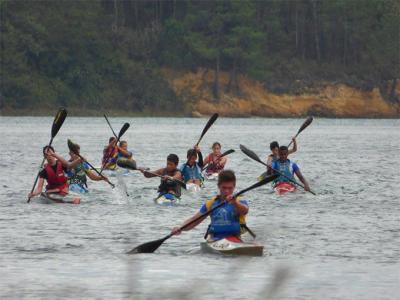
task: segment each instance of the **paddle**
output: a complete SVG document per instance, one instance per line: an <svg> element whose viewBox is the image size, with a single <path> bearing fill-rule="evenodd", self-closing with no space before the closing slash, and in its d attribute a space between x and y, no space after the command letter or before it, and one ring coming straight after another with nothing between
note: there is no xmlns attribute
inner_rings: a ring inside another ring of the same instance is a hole
<svg viewBox="0 0 400 300"><path fill-rule="evenodd" d="M167 239L171 238L174 234L171 233L163 238L158 240L145 243L136 247L126 254L147 253L152 253L162 245ZM266 184L276 179L279 175L272 175L256 183L251 186L236 193L232 196L235 198L251 190ZM180 228L181 231L202 219L206 217L219 208L223 206L225 203L224 201L204 214L195 219L181 227Z"/></svg>
<svg viewBox="0 0 400 300"><path fill-rule="evenodd" d="M142 170L141 168L137 168L136 164L134 161L126 159L121 159L117 161L117 165L120 167L132 170L136 170L138 171ZM186 189L186 185L183 181L176 179L171 178L171 180L177 183L182 187L185 189ZM145 170L145 172L146 172L153 175L157 177L163 178L164 176L158 174Z"/></svg>
<svg viewBox="0 0 400 300"><path fill-rule="evenodd" d="M223 157L228 155L236 151L233 149L229 149L231 150L228 150L221 154L217 161L218 161ZM206 163L208 164L204 166L201 171L203 171L207 168L210 163Z"/></svg>
<svg viewBox="0 0 400 300"><path fill-rule="evenodd" d="M203 130L199 139L196 144L196 146L198 146L200 142L209 129L214 123L217 119L219 115L216 113L211 116L211 117L208 121Z"/></svg>
<svg viewBox="0 0 400 300"><path fill-rule="evenodd" d="M312 123L313 119L313 117L311 116L309 116L302 125L298 131L294 138L297 138L298 135ZM288 149L293 142L293 140L289 143L288 147Z"/></svg>
<svg viewBox="0 0 400 300"><path fill-rule="evenodd" d="M57 134L64 122L67 116L67 110L63 108L60 108L55 117L52 125L51 134L51 138L47 146L51 146L54 138ZM32 193L33 193L39 177L39 171L32 187L31 192ZM40 166L41 170L43 166L45 161L44 157ZM29 197L27 201L28 204L31 200L31 198Z"/></svg>
<svg viewBox="0 0 400 300"><path fill-rule="evenodd" d="M84 158L79 154L79 151L77 145L73 143L70 139L68 139L67 144L68 144L68 148L84 162L88 164L91 169L93 170L100 176L108 183L113 187L111 188L115 188L115 185L112 183L104 176L100 173L99 173L97 169Z"/></svg>
<svg viewBox="0 0 400 300"><path fill-rule="evenodd" d="M251 158L256 161L270 168L267 164L260 159L258 155L251 150L244 146L245 145L240 145L240 149L243 150L241 151ZM273 171L286 178L293 183L305 189L305 188L303 185L288 177L286 175L275 169L271 168ZM310 191L309 191L311 194L316 195L314 192Z"/></svg>
<svg viewBox="0 0 400 300"><path fill-rule="evenodd" d="M108 124L112 132L116 139L117 138L118 138L109 121L106 115L104 113L104 119L105 117L106 121Z"/></svg>
<svg viewBox="0 0 400 300"><path fill-rule="evenodd" d="M130 124L129 123L125 123L120 130L119 135L118 133L117 139L115 144L119 144L118 143L123 134L127 131L130 126ZM100 171L100 175L103 172L105 165L106 164L103 164L101 169ZM106 161L109 161L107 160L111 157L107 157Z"/></svg>

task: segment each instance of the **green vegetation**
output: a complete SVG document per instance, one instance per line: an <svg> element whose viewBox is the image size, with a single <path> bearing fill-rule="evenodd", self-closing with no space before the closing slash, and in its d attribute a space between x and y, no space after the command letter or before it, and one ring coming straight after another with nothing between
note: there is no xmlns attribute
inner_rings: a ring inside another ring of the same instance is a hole
<svg viewBox="0 0 400 300"><path fill-rule="evenodd" d="M214 73L213 95L217 102L220 94L219 72L226 71L230 74L229 84L225 88L227 92L240 94L238 75L243 74L263 82L267 88L277 93L284 92L297 93L325 82L340 82L365 89L379 86L387 101L400 102L395 90L396 81L400 76L400 2L395 0L340 0L324 1L316 0L280 1L188 1L166 0L145 1L113 0L91 1L14 1L0 0L1 12L1 76L0 109L33 110L66 106L89 110L98 109L134 112L158 111L163 112L184 111L185 104L175 94L159 70L164 67L188 71L201 67Z"/></svg>

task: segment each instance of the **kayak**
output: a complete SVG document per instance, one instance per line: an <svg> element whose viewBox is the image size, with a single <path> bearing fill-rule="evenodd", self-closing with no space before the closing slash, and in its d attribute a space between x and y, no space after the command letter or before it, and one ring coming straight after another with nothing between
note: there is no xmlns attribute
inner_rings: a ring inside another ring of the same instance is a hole
<svg viewBox="0 0 400 300"><path fill-rule="evenodd" d="M120 168L116 168L118 169L110 170L105 170L102 172L105 176L110 177L127 176L131 174L131 173L128 169Z"/></svg>
<svg viewBox="0 0 400 300"><path fill-rule="evenodd" d="M294 192L296 190L296 186L290 183L286 182L281 182L274 186L274 190L276 194L281 195L288 193Z"/></svg>
<svg viewBox="0 0 400 300"><path fill-rule="evenodd" d="M69 191L72 192L81 194L85 194L89 192L86 188L78 184L74 183L69 185Z"/></svg>
<svg viewBox="0 0 400 300"><path fill-rule="evenodd" d="M166 193L166 194L159 195L158 197L154 199L154 202L159 205L167 206L171 206L176 205L180 203L180 198L175 195L170 193Z"/></svg>
<svg viewBox="0 0 400 300"><path fill-rule="evenodd" d="M205 173L204 176L206 180L213 181L218 179L218 177L219 173Z"/></svg>
<svg viewBox="0 0 400 300"><path fill-rule="evenodd" d="M68 195L63 196L59 194L53 194L41 193L40 197L38 198L40 203L45 204L55 204L53 203L60 204L80 204L81 200L81 198L76 194L72 193L66 194Z"/></svg>
<svg viewBox="0 0 400 300"><path fill-rule="evenodd" d="M239 238L235 236L230 236L232 237L227 237L216 241L210 240L200 243L201 249L203 252L210 253L228 255L256 256L262 256L263 252L264 246L258 244L253 242L244 242Z"/></svg>
<svg viewBox="0 0 400 300"><path fill-rule="evenodd" d="M187 183L186 186L186 190L189 192L194 193L198 193L201 189L201 187L194 183Z"/></svg>

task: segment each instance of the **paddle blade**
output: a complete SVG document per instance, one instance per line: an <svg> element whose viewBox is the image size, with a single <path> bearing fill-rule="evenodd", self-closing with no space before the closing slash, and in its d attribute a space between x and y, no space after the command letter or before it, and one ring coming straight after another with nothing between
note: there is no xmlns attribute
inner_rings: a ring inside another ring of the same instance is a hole
<svg viewBox="0 0 400 300"><path fill-rule="evenodd" d="M241 143L240 147L241 151L254 160L266 166L268 165L262 161L257 154L243 145Z"/></svg>
<svg viewBox="0 0 400 300"><path fill-rule="evenodd" d="M220 158L228 155L236 151L233 149L229 149L231 150L228 150L221 154Z"/></svg>
<svg viewBox="0 0 400 300"><path fill-rule="evenodd" d="M253 189L257 188L266 184L273 181L279 177L278 173L273 175L269 176L256 183L249 187L245 189L240 191L234 195L235 197L235 198L242 194L243 194Z"/></svg>
<svg viewBox="0 0 400 300"><path fill-rule="evenodd" d="M125 123L122 127L119 133L118 138L119 139L121 138L128 129L130 126L130 124L129 123Z"/></svg>
<svg viewBox="0 0 400 300"><path fill-rule="evenodd" d="M309 116L299 129L297 134L301 133L301 132L311 124L313 120L313 117L311 116Z"/></svg>
<svg viewBox="0 0 400 300"><path fill-rule="evenodd" d="M67 143L69 150L75 154L79 154L79 146L71 141L69 138L67 141Z"/></svg>
<svg viewBox="0 0 400 300"><path fill-rule="evenodd" d="M207 132L211 126L212 126L219 116L217 113L216 113L211 116L211 117L208 121L204 128L198 141L196 145L198 145L203 137Z"/></svg>
<svg viewBox="0 0 400 300"><path fill-rule="evenodd" d="M126 253L129 254L150 253L152 253L160 247L166 239L170 237L170 235L168 236L158 240L145 243L138 246Z"/></svg>
<svg viewBox="0 0 400 300"><path fill-rule="evenodd" d="M51 132L51 137L54 138L57 134L65 120L67 116L67 110L63 108L60 108L54 119Z"/></svg>
<svg viewBox="0 0 400 300"><path fill-rule="evenodd" d="M118 159L117 164L119 167L131 170L137 170L136 162L135 161L130 159L126 159L122 158L123 159Z"/></svg>

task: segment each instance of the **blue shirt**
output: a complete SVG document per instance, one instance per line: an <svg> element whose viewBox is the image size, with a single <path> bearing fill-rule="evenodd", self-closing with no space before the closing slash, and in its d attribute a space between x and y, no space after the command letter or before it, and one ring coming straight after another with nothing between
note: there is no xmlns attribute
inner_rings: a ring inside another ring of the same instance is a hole
<svg viewBox="0 0 400 300"><path fill-rule="evenodd" d="M286 176L280 176L274 181L277 182L290 182L290 179L295 181L294 174L294 173L300 170L300 169L296 163L292 162L288 159L286 161L282 162L279 160L273 161L271 168L276 170L285 175Z"/></svg>

